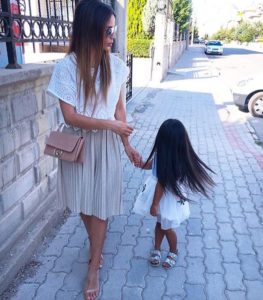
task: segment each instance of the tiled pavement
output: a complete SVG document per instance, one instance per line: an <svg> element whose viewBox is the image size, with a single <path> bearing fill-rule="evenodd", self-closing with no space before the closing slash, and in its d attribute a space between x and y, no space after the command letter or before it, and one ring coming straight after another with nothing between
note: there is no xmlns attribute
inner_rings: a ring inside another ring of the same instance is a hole
<svg viewBox="0 0 263 300"><path fill-rule="evenodd" d="M134 199L147 174L133 167L123 154L124 176L123 194L124 202L124 214L110 220L104 251L105 263L101 271L101 289L100 300L173 300L181 299L200 300L207 299L212 300L237 299L258 300L263 299L263 199L263 149L255 144L247 124L228 115L226 108L223 87L207 59L198 48L189 48L170 72L164 82L157 86L149 86L139 94L127 107L127 111L134 124L135 130L130 142L146 157L149 153L157 130L162 121L168 118L178 118L185 124L195 149L201 157L216 173L214 179L217 184L211 193L211 200L198 195L190 195L196 201L191 206L191 218L178 229L178 238L179 258L174 269L167 271L161 268L151 268L147 262L148 254L153 242L154 218L142 218L131 213ZM28 300L32 299L43 300L60 300L83 299L82 289L87 267L88 243L84 228L77 215L71 215L52 240L48 239L30 265L28 275L19 285L16 294L11 299ZM163 247L164 253L168 246L164 243Z"/></svg>

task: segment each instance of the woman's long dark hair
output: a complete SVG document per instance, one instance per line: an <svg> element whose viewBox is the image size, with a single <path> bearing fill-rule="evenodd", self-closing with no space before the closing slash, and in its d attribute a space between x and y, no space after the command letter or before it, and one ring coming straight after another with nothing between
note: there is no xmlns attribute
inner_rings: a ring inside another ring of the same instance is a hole
<svg viewBox="0 0 263 300"><path fill-rule="evenodd" d="M208 175L207 170L214 173L198 156L195 152L192 146L186 130L183 124L178 119L167 119L161 126L157 134L153 148L145 164L145 165L150 161L154 154L156 155L157 165L157 175L158 181L164 190L165 191L170 191L184 200L188 200L183 194L181 187L183 185L189 187L194 192L199 192L208 197L206 190L206 187L215 185L213 179Z"/></svg>
<svg viewBox="0 0 263 300"><path fill-rule="evenodd" d="M80 94L81 85L83 85L85 101L85 107L89 97L97 98L96 91L96 80L100 66L100 90L106 102L108 88L111 82L111 74L109 52L103 49L103 38L105 33L106 25L112 15L116 15L110 6L105 4L98 0L83 0L78 3L75 11L71 41L68 53L73 53L76 55L78 76L78 90ZM94 68L94 73L90 72L92 68Z"/></svg>

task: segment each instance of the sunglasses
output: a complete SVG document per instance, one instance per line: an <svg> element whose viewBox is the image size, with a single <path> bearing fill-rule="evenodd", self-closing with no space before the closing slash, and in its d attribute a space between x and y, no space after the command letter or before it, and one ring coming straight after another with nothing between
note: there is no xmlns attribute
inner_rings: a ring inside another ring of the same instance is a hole
<svg viewBox="0 0 263 300"><path fill-rule="evenodd" d="M115 27L108 27L105 32L106 33L106 37L113 37L113 36L117 31L117 25L113 26Z"/></svg>

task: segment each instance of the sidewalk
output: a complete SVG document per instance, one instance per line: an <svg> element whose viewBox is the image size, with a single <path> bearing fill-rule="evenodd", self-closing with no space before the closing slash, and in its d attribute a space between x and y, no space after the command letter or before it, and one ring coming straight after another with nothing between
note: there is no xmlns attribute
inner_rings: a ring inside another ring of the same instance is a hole
<svg viewBox="0 0 263 300"><path fill-rule="evenodd" d="M217 173L214 177L217 184L209 200L205 199L199 195L190 195L197 202L191 205L191 218L177 230L179 257L175 268L167 272L161 268L151 268L147 262L148 254L153 242L154 218L142 218L131 213L134 199L147 174L133 167L123 154L124 176L123 192L124 202L124 215L110 219L104 250L105 262L100 274L101 280L101 291L100 300L177 300L181 299L196 300L235 300L261 300L263 292L263 150L255 143L247 125L232 118L226 113L223 87L211 69L207 59L199 48L188 48L178 63L169 73L165 81L157 86L149 86L141 91L128 105L127 112L132 119L135 127L131 142L145 157L149 154L156 133L162 121L168 118L178 118L185 124L195 149L203 160ZM84 228L77 215L71 215L56 234L53 240L47 239L37 255L32 259L32 263L28 266L12 300L60 300L83 299L82 288L86 273L87 265L88 242ZM167 245L163 244L163 249L167 250Z"/></svg>

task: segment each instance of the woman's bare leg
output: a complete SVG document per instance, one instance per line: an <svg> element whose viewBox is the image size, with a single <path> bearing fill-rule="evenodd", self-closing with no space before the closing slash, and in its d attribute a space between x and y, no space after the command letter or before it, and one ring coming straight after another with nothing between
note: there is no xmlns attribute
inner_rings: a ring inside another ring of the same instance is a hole
<svg viewBox="0 0 263 300"><path fill-rule="evenodd" d="M98 295L99 291L99 280L98 271L100 263L102 251L104 243L106 233L107 225L107 220L102 220L94 216L88 216L81 213L81 217L83 221L90 238L90 260L89 264L87 280L85 288L85 294L86 300L91 300L95 299Z"/></svg>

